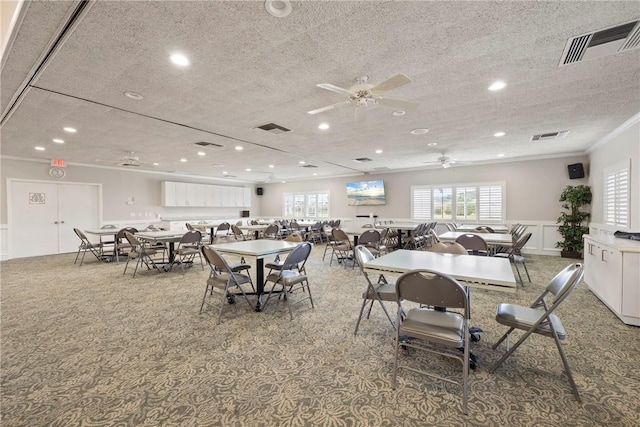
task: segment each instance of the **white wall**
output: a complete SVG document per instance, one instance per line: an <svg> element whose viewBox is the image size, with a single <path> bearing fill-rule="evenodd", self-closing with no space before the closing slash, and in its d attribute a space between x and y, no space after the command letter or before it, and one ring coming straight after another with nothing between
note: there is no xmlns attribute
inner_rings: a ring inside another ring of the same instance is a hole
<svg viewBox="0 0 640 427"><path fill-rule="evenodd" d="M589 184L592 188L593 195L591 224L592 232L597 229L596 233L600 231L609 233L617 230L615 227L602 225L604 215L603 200L603 170L624 160L630 159L631 166L630 185L630 231L640 232L640 112L593 147L590 153L590 169Z"/></svg>

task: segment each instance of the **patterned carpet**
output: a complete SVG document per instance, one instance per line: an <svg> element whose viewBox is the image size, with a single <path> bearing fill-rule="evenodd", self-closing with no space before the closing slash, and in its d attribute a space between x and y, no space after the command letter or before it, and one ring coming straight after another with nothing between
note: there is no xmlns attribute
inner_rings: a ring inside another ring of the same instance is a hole
<svg viewBox="0 0 640 427"><path fill-rule="evenodd" d="M559 311L569 335L564 345L584 403L575 401L552 339L532 336L494 375L487 371L505 349L491 350L491 346L506 329L492 319L497 302L531 303L555 273L572 261L558 257L529 256L532 282L514 294L479 291L472 292L473 324L483 326L482 341L472 344L473 351L483 360L481 366L471 373L469 415L462 414L460 388L401 370L397 390L392 390L393 330L379 307L363 323L356 339L353 334L365 281L359 271L322 261L322 245L313 249L308 267L316 308L304 303L295 307L293 322L283 302L270 303L265 312L255 313L244 303L226 306L222 324L216 325L213 311L197 315L208 274L197 266L183 273L146 271L135 278L121 275L125 264L101 263L93 258L80 267L73 264L73 254L13 260L1 263L1 426L385 426L638 426L640 409L640 329L624 325L581 284ZM406 353L401 357L432 365L442 373L457 375L459 362L435 356L426 358Z"/></svg>

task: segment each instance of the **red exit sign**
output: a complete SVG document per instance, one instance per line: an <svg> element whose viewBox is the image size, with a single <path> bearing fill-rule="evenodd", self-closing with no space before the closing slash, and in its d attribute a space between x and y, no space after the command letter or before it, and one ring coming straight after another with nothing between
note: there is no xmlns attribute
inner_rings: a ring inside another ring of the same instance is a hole
<svg viewBox="0 0 640 427"><path fill-rule="evenodd" d="M51 162L51 166L56 167L66 167L66 163L64 160L60 159L52 159Z"/></svg>

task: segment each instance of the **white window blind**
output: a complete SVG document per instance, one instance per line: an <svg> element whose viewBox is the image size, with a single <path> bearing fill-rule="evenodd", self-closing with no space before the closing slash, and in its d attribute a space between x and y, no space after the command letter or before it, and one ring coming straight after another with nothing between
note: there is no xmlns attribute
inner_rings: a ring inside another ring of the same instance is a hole
<svg viewBox="0 0 640 427"><path fill-rule="evenodd" d="M498 221L503 219L503 200L504 198L502 185L481 185L479 188L479 212L478 219L481 221Z"/></svg>
<svg viewBox="0 0 640 427"><path fill-rule="evenodd" d="M502 222L506 221L505 206L505 183L501 182L494 183L479 183L430 186L411 186L412 219L419 220L450 220L481 223Z"/></svg>
<svg viewBox="0 0 640 427"><path fill-rule="evenodd" d="M629 193L630 189L629 178L629 162L625 161L604 170L604 223L607 224L625 228L629 227Z"/></svg>
<svg viewBox="0 0 640 427"><path fill-rule="evenodd" d="M431 189L422 187L412 187L412 218L417 219L431 219Z"/></svg>

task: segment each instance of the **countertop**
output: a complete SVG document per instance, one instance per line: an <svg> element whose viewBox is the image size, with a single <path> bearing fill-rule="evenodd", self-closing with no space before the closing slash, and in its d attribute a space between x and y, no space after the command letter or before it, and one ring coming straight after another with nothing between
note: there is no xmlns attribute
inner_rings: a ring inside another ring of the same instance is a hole
<svg viewBox="0 0 640 427"><path fill-rule="evenodd" d="M612 236L606 235L591 235L587 234L582 237L604 245L609 246L622 252L631 252L640 253L640 241L627 239L616 238Z"/></svg>

